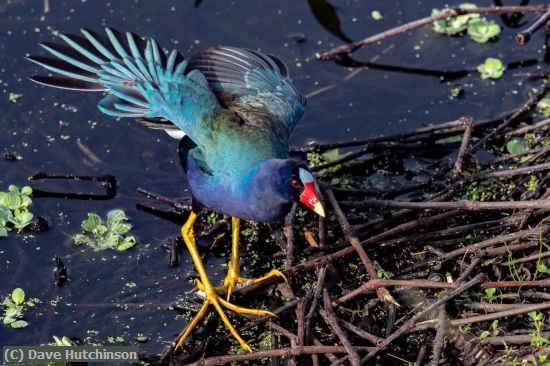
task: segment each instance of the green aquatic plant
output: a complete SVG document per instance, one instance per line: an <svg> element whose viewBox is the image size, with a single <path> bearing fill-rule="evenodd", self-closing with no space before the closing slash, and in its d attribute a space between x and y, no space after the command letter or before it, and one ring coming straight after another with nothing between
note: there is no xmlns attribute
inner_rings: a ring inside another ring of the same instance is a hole
<svg viewBox="0 0 550 366"><path fill-rule="evenodd" d="M531 345L537 347L541 348L547 345L550 345L550 341L542 335L542 330L544 323L544 317L543 313L538 312L535 311L527 313L533 322L535 328L534 332L529 334L531 337Z"/></svg>
<svg viewBox="0 0 550 366"><path fill-rule="evenodd" d="M18 328L25 328L29 323L22 319L23 317L23 307L25 299L25 293L21 288L17 288L12 291L11 296L6 298L3 303L4 311L3 320L3 324L8 325L15 329Z"/></svg>
<svg viewBox="0 0 550 366"><path fill-rule="evenodd" d="M85 244L91 247L96 251L108 249L115 249L121 251L126 250L132 247L136 244L136 238L133 236L127 236L125 235L133 226L125 221L129 220L123 210L115 209L108 212L106 220L103 220L97 213L88 213L88 217L81 223L82 233L74 235L72 239L75 245L80 245Z"/></svg>
<svg viewBox="0 0 550 366"><path fill-rule="evenodd" d="M536 108L538 113L539 113L544 117L549 117L550 115L550 96L545 96L547 97L542 98L537 104Z"/></svg>
<svg viewBox="0 0 550 366"><path fill-rule="evenodd" d="M50 344L54 346L74 346L75 344L71 339L65 336L64 336L61 338L58 337L54 335L53 336L55 342Z"/></svg>
<svg viewBox="0 0 550 366"><path fill-rule="evenodd" d="M480 335L479 338L480 340L484 340L486 338L490 336L498 336L500 332L498 328L499 328L499 321L500 320L496 319L492 321L491 328L492 328L490 331L488 330L483 331Z"/></svg>
<svg viewBox="0 0 550 366"><path fill-rule="evenodd" d="M525 187L527 191L532 192L536 192L538 188L539 182L538 178L535 175L531 175L528 182L524 183L524 187Z"/></svg>
<svg viewBox="0 0 550 366"><path fill-rule="evenodd" d="M484 18L477 18L475 19L471 19L468 23L467 32L471 39L479 43L485 43L492 39L496 37L500 34L501 29L499 25L492 21L488 21Z"/></svg>
<svg viewBox="0 0 550 366"><path fill-rule="evenodd" d="M477 71L481 74L481 79L485 79L489 78L496 79L500 78L503 74L504 71L504 67L500 59L495 58L487 58L484 63L477 67Z"/></svg>
<svg viewBox="0 0 550 366"><path fill-rule="evenodd" d="M521 138L513 138L508 141L506 145L506 149L509 154L516 154L525 152L529 150L529 146L525 140Z"/></svg>
<svg viewBox="0 0 550 366"><path fill-rule="evenodd" d="M450 17L433 22L433 28L437 33L444 34L452 36L458 35L464 32L468 28L468 24L471 19L479 18L479 14L472 13L474 14L469 14L459 15L454 17ZM478 7L474 4L470 3L463 3L458 6L461 9L475 9ZM432 9L432 16L441 14L448 11L448 7L443 9Z"/></svg>
<svg viewBox="0 0 550 366"><path fill-rule="evenodd" d="M4 237L8 235L8 231L15 229L20 231L30 224L33 218L33 214L28 209L32 202L30 197L32 194L32 187L26 186L20 189L14 185L9 185L7 192L0 192L0 237Z"/></svg>
<svg viewBox="0 0 550 366"><path fill-rule="evenodd" d="M379 10L374 10L371 12L371 16L373 20L381 20L383 17Z"/></svg>

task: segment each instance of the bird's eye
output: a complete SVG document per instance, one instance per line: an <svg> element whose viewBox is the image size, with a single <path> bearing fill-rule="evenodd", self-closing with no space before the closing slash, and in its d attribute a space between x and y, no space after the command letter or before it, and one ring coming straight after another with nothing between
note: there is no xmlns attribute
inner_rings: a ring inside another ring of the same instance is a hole
<svg viewBox="0 0 550 366"><path fill-rule="evenodd" d="M302 186L299 180L294 178L293 178L290 183L291 187L294 189L300 189Z"/></svg>

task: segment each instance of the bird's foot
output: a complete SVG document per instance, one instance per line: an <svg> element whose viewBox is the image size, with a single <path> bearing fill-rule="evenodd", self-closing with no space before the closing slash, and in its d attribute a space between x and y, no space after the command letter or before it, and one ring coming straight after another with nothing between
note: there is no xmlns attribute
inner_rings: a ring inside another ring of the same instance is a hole
<svg viewBox="0 0 550 366"><path fill-rule="evenodd" d="M255 283L271 278L276 277L282 278L285 282L289 282L287 278L283 273L276 269L273 269L265 275L261 277L252 279L241 277L239 269L234 270L232 265L230 261L229 266L229 270L227 275L224 280L223 286L217 289L226 293L226 298L228 302L231 295L234 290Z"/></svg>
<svg viewBox="0 0 550 366"><path fill-rule="evenodd" d="M196 280L196 285L198 288L204 295L205 300L200 310L188 325L183 333L179 338L175 348L177 348L183 344L189 335L207 313L210 305L213 305L220 316L222 320L233 336L239 343L244 350L250 352L252 351L248 345L240 336L234 327L233 327L224 311L224 308L240 314L244 314L260 316L276 316L274 313L264 310L244 308L233 304L223 299L217 292L220 289L210 286L206 287L198 280Z"/></svg>

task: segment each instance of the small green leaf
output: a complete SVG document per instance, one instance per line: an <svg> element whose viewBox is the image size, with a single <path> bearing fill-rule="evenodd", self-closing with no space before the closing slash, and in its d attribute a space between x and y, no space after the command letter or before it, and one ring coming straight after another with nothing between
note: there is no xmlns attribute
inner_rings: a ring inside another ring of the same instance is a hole
<svg viewBox="0 0 550 366"><path fill-rule="evenodd" d="M371 13L371 15L372 19L377 20L381 20L383 17L381 13L377 10L373 10Z"/></svg>
<svg viewBox="0 0 550 366"><path fill-rule="evenodd" d="M12 307L14 308L9 308L5 310L5 317L7 318L11 318L15 319L19 318L22 314L21 310L17 307Z"/></svg>
<svg viewBox="0 0 550 366"><path fill-rule="evenodd" d="M89 238L85 235L81 234L75 234L72 239L74 244L77 245L85 244L85 243L89 242Z"/></svg>
<svg viewBox="0 0 550 366"><path fill-rule="evenodd" d="M488 331L486 330L482 332L479 337L480 340L483 340L490 336L492 334Z"/></svg>
<svg viewBox="0 0 550 366"><path fill-rule="evenodd" d="M29 186L24 186L21 190L21 194L29 196L32 195L32 191L33 192L31 187Z"/></svg>
<svg viewBox="0 0 550 366"><path fill-rule="evenodd" d="M25 297L25 293L23 289L19 288L17 288L12 291L11 297L13 301L16 305L21 305L24 301Z"/></svg>
<svg viewBox="0 0 550 366"><path fill-rule="evenodd" d="M147 336L146 336L140 333L138 333L135 339L136 341L140 343L144 343L150 340L149 339Z"/></svg>
<svg viewBox="0 0 550 366"><path fill-rule="evenodd" d="M19 209L22 205L23 201L19 194L20 193L12 192L7 192L9 193L5 193L2 197L2 202L0 202L2 205L11 210Z"/></svg>
<svg viewBox="0 0 550 366"><path fill-rule="evenodd" d="M107 213L107 218L113 220L122 221L127 219L126 215L124 211L120 209L113 209Z"/></svg>
<svg viewBox="0 0 550 366"><path fill-rule="evenodd" d="M16 305L10 298L6 298L3 303L4 306L8 308L12 308L17 306Z"/></svg>
<svg viewBox="0 0 550 366"><path fill-rule="evenodd" d="M125 237L122 243L117 246L117 250L122 251L126 250L132 247L136 244L136 240L134 236L127 236L129 237Z"/></svg>
<svg viewBox="0 0 550 366"><path fill-rule="evenodd" d="M15 210L14 213L15 214L10 220L11 223L18 229L22 229L30 224L33 218L33 214L27 211L17 210Z"/></svg>
<svg viewBox="0 0 550 366"><path fill-rule="evenodd" d="M5 316L3 320L3 323L7 325L7 324L11 324L12 322L16 321L16 319L6 316Z"/></svg>
<svg viewBox="0 0 550 366"><path fill-rule="evenodd" d="M0 226L0 237L7 237L8 233L7 228L3 226Z"/></svg>
<svg viewBox="0 0 550 366"><path fill-rule="evenodd" d="M110 234L106 236L103 240L100 241L100 249L105 249L118 247L119 243L123 242L123 237L117 234L111 233Z"/></svg>
<svg viewBox="0 0 550 366"><path fill-rule="evenodd" d="M502 76L504 71L504 67L502 63L499 59L493 58L487 58L484 63L478 66L477 69L480 74L482 79L492 78L497 79Z"/></svg>
<svg viewBox="0 0 550 366"><path fill-rule="evenodd" d="M510 140L506 143L506 148L509 154L516 154L525 152L529 150L529 147L525 140L518 138L514 138Z"/></svg>
<svg viewBox="0 0 550 366"><path fill-rule="evenodd" d="M486 43L491 39L499 35L501 29L499 25L494 22L485 20L484 18L479 18L475 19L472 19L468 24L467 32L471 39L479 43Z"/></svg>
<svg viewBox="0 0 550 366"><path fill-rule="evenodd" d="M81 225L84 230L84 231L91 232L95 229L100 225L102 221L98 214L92 213L88 213L88 215L87 219L83 221Z"/></svg>
<svg viewBox="0 0 550 366"><path fill-rule="evenodd" d="M15 185L9 185L8 188L8 192L19 194L19 190L17 186Z"/></svg>
<svg viewBox="0 0 550 366"><path fill-rule="evenodd" d="M131 231L132 226L131 224L127 224L116 222L109 227L109 229L110 231L115 234L119 234L119 235L127 233L130 229Z"/></svg>
<svg viewBox="0 0 550 366"><path fill-rule="evenodd" d="M467 28L468 23L471 19L478 18L480 14L468 14L460 15L455 17L451 17L439 20L433 23L433 29L438 33L454 36L464 32ZM474 4L468 3L459 4L459 8L464 9L474 9L478 7ZM442 13L448 10L448 8L444 9L432 9L432 15L437 15Z"/></svg>
<svg viewBox="0 0 550 366"><path fill-rule="evenodd" d="M94 229L92 231L96 236L100 236L104 234L108 231L108 228L104 225L99 225Z"/></svg>
<svg viewBox="0 0 550 366"><path fill-rule="evenodd" d="M544 117L549 117L550 115L550 96L545 96L547 97L542 98L537 104L536 108L538 113L539 113Z"/></svg>
<svg viewBox="0 0 550 366"><path fill-rule="evenodd" d="M23 328L27 326L28 326L28 322L27 322L23 320L17 320L11 323L10 324L11 327L16 329L19 328Z"/></svg>

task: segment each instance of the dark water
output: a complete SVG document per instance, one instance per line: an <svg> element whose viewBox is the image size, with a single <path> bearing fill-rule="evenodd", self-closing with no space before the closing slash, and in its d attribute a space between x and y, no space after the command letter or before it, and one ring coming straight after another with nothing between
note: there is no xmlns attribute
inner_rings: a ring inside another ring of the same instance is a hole
<svg viewBox="0 0 550 366"><path fill-rule="evenodd" d="M52 342L52 335L86 338L105 344L108 337L122 336L128 344L140 333L152 339L141 348L159 353L185 324L167 305L195 295L185 293L193 288L189 278L193 270L187 255L180 259L180 267L170 268L163 245L180 232L177 225L136 209L136 203L148 201L135 190L140 187L174 198L186 198L184 177L178 161L176 142L163 133L152 132L127 120L117 121L100 113L95 107L100 95L55 90L34 85L26 79L38 69L22 58L27 53L41 53L36 42L54 40L53 32L76 33L82 26L98 30L105 25L154 37L166 48L178 47L185 55L210 46L222 44L258 49L277 55L288 63L295 83L306 94L314 93L308 100L307 113L292 137L292 145L301 145L311 140L338 141L400 131L431 123L446 122L468 113L479 121L502 115L523 103L533 83L522 82L527 74L547 67L541 33L526 46L518 46L513 39L517 30L506 26L498 16L490 16L504 27L498 42L481 45L467 39L438 36L427 26L353 54L358 61L377 63L371 69L358 71L328 62L317 62L312 55L350 39L356 40L428 14L432 8L441 6L442 1L334 1L334 6L322 0L298 1L136 1L51 1L49 12L45 13L42 1L11 1L0 3L0 127L0 150L19 154L23 159L17 162L0 161L0 189L5 190L8 184L25 185L28 177L37 171L93 175L113 174L118 178L118 194L113 200L99 201L34 198L32 212L47 219L52 228L41 234L11 234L0 242L0 296L8 295L14 287L22 287L29 297L40 299L36 307L27 311L28 328L17 330L0 327L0 344L32 344ZM88 212L104 213L113 208L124 208L135 226L134 233L144 245L127 252L81 250L70 243L70 236L80 231L80 223ZM481 80L474 68L487 57L500 57L506 64L531 59L531 66L507 71L503 78L494 82ZM51 190L101 192L101 187L92 184L48 181L33 183L34 187ZM54 255L62 257L68 267L70 280L60 289L53 285ZM473 71L469 75L450 81L442 81L437 71ZM452 87L459 85L464 89L464 96L458 100L450 98ZM218 270L225 259L209 258L208 266ZM409 70L388 70L386 65L429 70L421 73ZM375 22L370 15L372 10L379 10L385 18ZM92 161L81 146L87 147L99 159ZM15 103L9 101L9 93L23 94ZM492 5L487 0L477 5Z"/></svg>

